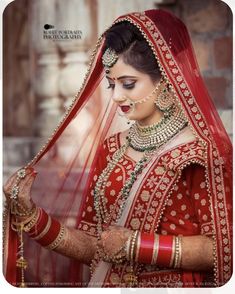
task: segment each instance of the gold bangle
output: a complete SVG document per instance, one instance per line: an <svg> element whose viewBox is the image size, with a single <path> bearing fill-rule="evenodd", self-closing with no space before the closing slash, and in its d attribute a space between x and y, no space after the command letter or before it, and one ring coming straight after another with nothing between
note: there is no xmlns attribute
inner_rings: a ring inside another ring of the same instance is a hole
<svg viewBox="0 0 235 294"><path fill-rule="evenodd" d="M182 248L181 240L182 240L179 236L175 237L175 251L174 258L173 267L175 268L179 268L181 264Z"/></svg>
<svg viewBox="0 0 235 294"><path fill-rule="evenodd" d="M179 238L179 248L178 253L179 251L178 257L178 261L177 268L180 268L181 267L182 253L182 238L181 237L177 237Z"/></svg>
<svg viewBox="0 0 235 294"><path fill-rule="evenodd" d="M37 214L37 209L33 212L35 213L31 215L31 216L24 220L16 221L18 220L12 221L11 222L11 227L14 231L18 231L20 229L21 231L21 228L24 232L24 230L27 225L28 224L34 219Z"/></svg>
<svg viewBox="0 0 235 294"><path fill-rule="evenodd" d="M50 244L44 247L50 250L52 250L56 249L63 240L63 238L65 234L65 228L62 224L58 235L54 241Z"/></svg>
<svg viewBox="0 0 235 294"><path fill-rule="evenodd" d="M156 234L154 236L154 245L152 259L151 264L156 264L157 262L158 253L159 249L159 236L160 235Z"/></svg>
<svg viewBox="0 0 235 294"><path fill-rule="evenodd" d="M26 210L20 203L13 199L12 199L10 204L10 208L11 214L15 215L17 218L17 216L20 217L29 217L34 213L36 209L36 205L34 203L31 209L30 210ZM23 211L23 213L19 211L19 207L18 209L19 206Z"/></svg>
<svg viewBox="0 0 235 294"><path fill-rule="evenodd" d="M177 258L178 258L178 254L177 250L178 246L178 237L174 236L173 235L172 245L172 249L171 258L170 262L169 267L173 267L175 263Z"/></svg>
<svg viewBox="0 0 235 294"><path fill-rule="evenodd" d="M137 285L138 284L137 277L135 273L134 266L134 256L135 252L134 251L136 243L136 239L137 239L139 233L138 231L134 231L131 237L130 248L130 254L129 252L130 260L130 272L128 276L127 281L129 287L133 287Z"/></svg>
<svg viewBox="0 0 235 294"><path fill-rule="evenodd" d="M133 263L134 262L135 248L137 238L138 234L138 231L135 231L132 238L130 252L130 261Z"/></svg>
<svg viewBox="0 0 235 294"><path fill-rule="evenodd" d="M24 226L24 232L29 232L38 221L41 211L41 210L42 209L37 207L35 211L35 214L34 214L32 219Z"/></svg>
<svg viewBox="0 0 235 294"><path fill-rule="evenodd" d="M141 242L140 238L140 234L138 234L136 242L136 248L135 257L135 261L138 262L139 253L140 247L140 240Z"/></svg>
<svg viewBox="0 0 235 294"><path fill-rule="evenodd" d="M129 262L130 258L130 254L129 256L130 252L130 246L131 242L132 234L131 234L126 242L126 258Z"/></svg>

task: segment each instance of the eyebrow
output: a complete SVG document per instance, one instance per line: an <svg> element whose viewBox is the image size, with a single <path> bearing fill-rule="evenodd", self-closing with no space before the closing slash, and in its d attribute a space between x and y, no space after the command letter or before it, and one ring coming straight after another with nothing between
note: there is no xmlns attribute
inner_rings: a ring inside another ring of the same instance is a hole
<svg viewBox="0 0 235 294"><path fill-rule="evenodd" d="M138 78L136 76L132 76L124 75L125 76L121 76L116 79L118 80L128 78ZM112 77L107 76L105 77L112 80L116 80L111 78Z"/></svg>

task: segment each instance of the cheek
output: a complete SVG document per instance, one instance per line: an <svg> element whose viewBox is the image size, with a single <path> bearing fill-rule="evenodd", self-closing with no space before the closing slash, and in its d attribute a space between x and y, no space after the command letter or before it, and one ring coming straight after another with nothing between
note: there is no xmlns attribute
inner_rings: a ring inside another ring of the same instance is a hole
<svg viewBox="0 0 235 294"><path fill-rule="evenodd" d="M156 110L155 103L154 105L154 100L153 98L143 103L137 104L136 103L135 110L139 112L148 113Z"/></svg>

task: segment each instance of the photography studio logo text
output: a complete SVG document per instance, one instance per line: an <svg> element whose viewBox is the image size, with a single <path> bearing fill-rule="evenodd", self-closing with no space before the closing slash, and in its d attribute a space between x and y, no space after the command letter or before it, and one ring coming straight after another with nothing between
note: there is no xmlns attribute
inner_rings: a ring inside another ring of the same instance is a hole
<svg viewBox="0 0 235 294"><path fill-rule="evenodd" d="M65 29L61 30L55 29L55 26L50 24L46 24L44 25L43 34L43 38L46 39L54 41L60 41L73 40L77 40L82 38L82 31L80 30L73 30Z"/></svg>

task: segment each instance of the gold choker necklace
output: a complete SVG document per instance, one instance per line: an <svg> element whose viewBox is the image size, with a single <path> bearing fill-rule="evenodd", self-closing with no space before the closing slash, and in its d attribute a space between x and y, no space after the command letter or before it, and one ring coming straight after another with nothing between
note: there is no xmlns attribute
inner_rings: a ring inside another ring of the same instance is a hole
<svg viewBox="0 0 235 294"><path fill-rule="evenodd" d="M129 132L127 139L130 145L134 150L142 152L147 151L155 150L164 144L181 130L187 125L187 121L181 109L175 105L172 109L170 115L161 119L158 123L145 127L141 126L136 122L130 127Z"/></svg>

